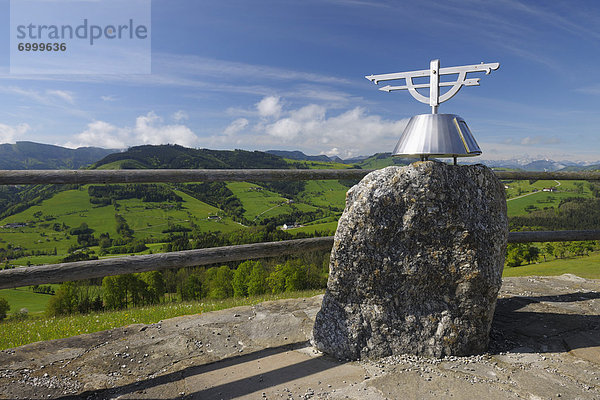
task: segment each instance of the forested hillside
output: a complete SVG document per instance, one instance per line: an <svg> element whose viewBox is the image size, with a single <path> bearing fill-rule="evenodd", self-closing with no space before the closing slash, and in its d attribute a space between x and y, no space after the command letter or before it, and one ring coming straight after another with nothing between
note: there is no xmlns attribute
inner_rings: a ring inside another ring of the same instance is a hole
<svg viewBox="0 0 600 400"><path fill-rule="evenodd" d="M84 148L72 149L57 146L24 141L13 144L0 144L0 169L11 170L36 169L78 169L90 165L105 156L112 153L118 152L118 150L89 147Z"/></svg>
<svg viewBox="0 0 600 400"><path fill-rule="evenodd" d="M286 163L281 157L257 151L246 151L242 150L226 151L187 148L177 145L162 145L158 146L147 145L132 147L125 152L111 154L94 164L92 168L101 168L113 163L122 169L135 168L170 169L190 169L194 168L223 169L266 168L293 168L290 164Z"/></svg>

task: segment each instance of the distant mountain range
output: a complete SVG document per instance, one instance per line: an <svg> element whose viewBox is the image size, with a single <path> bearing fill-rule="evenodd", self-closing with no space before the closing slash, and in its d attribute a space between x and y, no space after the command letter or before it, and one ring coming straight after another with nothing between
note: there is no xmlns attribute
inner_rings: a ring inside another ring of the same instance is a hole
<svg viewBox="0 0 600 400"><path fill-rule="evenodd" d="M600 170L600 162L594 163L584 162L562 161L559 162L547 159L543 160L524 160L520 159L500 160L483 160L466 158L468 159L460 159L460 163L467 164L482 163L490 167L517 169L528 171L559 171ZM391 160L399 160L391 156L391 153L380 153L370 156L361 156L344 160L336 156L332 157L325 155L311 156L299 151L267 150L268 153L289 159L304 161L310 161L333 162L348 164L358 164L365 163L366 160L374 158L381 162L388 158ZM409 161L409 159L401 159L402 163L389 161L389 165L398 164L403 164Z"/></svg>
<svg viewBox="0 0 600 400"><path fill-rule="evenodd" d="M269 150L265 151L270 154L276 155L287 159L303 161L332 162L348 164L352 164L359 163L364 160L371 156L362 156L346 159L342 159L337 156L332 157L325 155L321 155L313 156L307 155L300 151Z"/></svg>
<svg viewBox="0 0 600 400"><path fill-rule="evenodd" d="M482 163L490 167L494 167L515 169L519 169L527 171L547 171L551 172L558 171L569 171L592 170L600 170L600 162L593 163L585 162L559 161L555 161L547 159L543 160L525 160L513 159L511 160L483 160Z"/></svg>
<svg viewBox="0 0 600 400"><path fill-rule="evenodd" d="M107 149L92 147L86 147L75 149L71 149L57 146L25 141L21 141L14 144L0 144L0 169L11 170L40 169L44 170L51 169L77 169L89 165L110 154L119 151L114 149Z"/></svg>
<svg viewBox="0 0 600 400"><path fill-rule="evenodd" d="M390 153L380 153L369 156L361 156L343 160L338 156L331 157L324 155L307 155L300 151L270 150L265 152L236 150L237 151L221 151L205 149L193 149L175 145L164 145L158 146L146 145L133 147L124 152L116 149L107 149L92 147L86 147L75 149L26 141L22 141L15 144L0 144L0 169L11 170L36 169L77 169L90 166L94 168L121 168L125 169L148 168L290 168L282 158L299 161L328 162L342 163L363 168L381 168L388 165L404 165L412 160L393 158ZM498 160L460 159L461 164L482 163L490 167L516 169L531 171L573 171L600 170L600 163L544 160L524 160L518 159Z"/></svg>

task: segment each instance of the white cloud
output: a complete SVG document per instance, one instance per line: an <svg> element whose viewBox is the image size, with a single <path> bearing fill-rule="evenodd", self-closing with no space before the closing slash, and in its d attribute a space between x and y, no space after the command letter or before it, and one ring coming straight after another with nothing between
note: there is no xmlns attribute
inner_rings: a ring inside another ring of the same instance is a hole
<svg viewBox="0 0 600 400"><path fill-rule="evenodd" d="M23 97L45 105L56 105L56 99L72 104L74 103L74 98L72 93L64 90L47 90L44 92L40 92L36 90L26 89L14 86L10 86L6 87L0 87L0 92Z"/></svg>
<svg viewBox="0 0 600 400"><path fill-rule="evenodd" d="M183 125L162 125L163 120L153 112L149 112L146 116L137 117L133 135L135 139L134 143L153 144L179 144L188 147L193 147L197 144L198 140L197 136L187 127Z"/></svg>
<svg viewBox="0 0 600 400"><path fill-rule="evenodd" d="M4 124L0 124L0 143L14 143L16 139L28 132L30 130L30 126L24 123L14 126Z"/></svg>
<svg viewBox="0 0 600 400"><path fill-rule="evenodd" d="M262 99L256 106L259 114L262 117L278 117L281 112L282 106L280 102L280 98L275 96L267 96Z"/></svg>
<svg viewBox="0 0 600 400"><path fill-rule="evenodd" d="M340 77L308 72L287 69L258 64L253 64L202 57L194 55L188 55L161 53L153 53L153 74L159 73L163 70L178 71L180 75L185 74L238 81L241 79L246 79L250 76L260 77L261 80L296 81L300 81L323 84L349 84L349 81Z"/></svg>
<svg viewBox="0 0 600 400"><path fill-rule="evenodd" d="M189 115L184 111L183 110L179 110L175 112L172 117L176 122L179 122L183 120L187 120L189 119Z"/></svg>
<svg viewBox="0 0 600 400"><path fill-rule="evenodd" d="M74 100L73 95L69 92L61 90L47 90L46 93L51 97L56 97L71 104L74 104Z"/></svg>
<svg viewBox="0 0 600 400"><path fill-rule="evenodd" d="M96 147L113 148L121 149L127 147L127 139L130 135L129 129L119 128L109 123L102 121L95 121L88 124L85 130L75 136L77 142L69 142L64 146L69 147L85 147L92 146Z"/></svg>
<svg viewBox="0 0 600 400"><path fill-rule="evenodd" d="M550 144L557 144L561 142L559 138L555 137L549 137L538 135L534 136L528 136L522 139L520 143L522 144L520 145L529 145Z"/></svg>
<svg viewBox="0 0 600 400"><path fill-rule="evenodd" d="M319 154L338 155L342 157L348 157L379 152L391 151L399 138L408 120L386 120L379 116L368 114L364 108L358 107L340 112L321 105L311 104L295 109L283 110L279 98L276 102L272 98L267 102L265 97L261 102L269 112L263 112L260 116L275 115L274 109L280 116L271 118L268 122L258 117L253 123L244 118L236 119L227 127L222 135L212 137L207 140L207 146L216 146L230 147L241 146L245 148L275 148L298 149L311 154ZM248 133L236 136L232 134L247 128Z"/></svg>
<svg viewBox="0 0 600 400"><path fill-rule="evenodd" d="M225 128L224 132L224 135L231 136L236 134L240 132L246 128L249 124L248 120L244 118L239 118L235 120L234 120L229 126Z"/></svg>
<svg viewBox="0 0 600 400"><path fill-rule="evenodd" d="M116 97L111 95L108 95L104 96L100 96L101 100L107 102L109 102L116 101Z"/></svg>
<svg viewBox="0 0 600 400"><path fill-rule="evenodd" d="M179 124L169 125L165 125L162 118L153 112L149 112L148 114L137 117L134 126L124 127L118 127L107 122L103 121L96 121L89 123L84 131L74 136L74 140L65 144L66 147L77 147L92 146L108 148L125 148L129 146L144 144L177 144L188 147L192 147L196 146L198 142L198 138L187 126Z"/></svg>

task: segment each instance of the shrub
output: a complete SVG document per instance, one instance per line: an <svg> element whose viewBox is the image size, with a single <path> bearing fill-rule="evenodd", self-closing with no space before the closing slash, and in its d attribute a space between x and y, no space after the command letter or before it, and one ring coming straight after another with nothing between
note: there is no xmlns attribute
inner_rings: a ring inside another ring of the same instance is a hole
<svg viewBox="0 0 600 400"><path fill-rule="evenodd" d="M27 319L28 317L29 312L27 308L22 308L18 311L20 312L15 313L11 316L11 320L18 321L23 321Z"/></svg>
<svg viewBox="0 0 600 400"><path fill-rule="evenodd" d="M202 298L202 290L203 288L201 276L197 274L192 274L188 276L188 277L183 286L181 290L181 295L182 301L197 300Z"/></svg>
<svg viewBox="0 0 600 400"><path fill-rule="evenodd" d="M53 316L69 314L78 311L79 297L78 299L77 288L75 282L64 282L59 288L54 296L49 300L46 311L48 315Z"/></svg>
<svg viewBox="0 0 600 400"><path fill-rule="evenodd" d="M0 297L0 321L6 318L7 313L10 309L10 306L7 300L3 298Z"/></svg>

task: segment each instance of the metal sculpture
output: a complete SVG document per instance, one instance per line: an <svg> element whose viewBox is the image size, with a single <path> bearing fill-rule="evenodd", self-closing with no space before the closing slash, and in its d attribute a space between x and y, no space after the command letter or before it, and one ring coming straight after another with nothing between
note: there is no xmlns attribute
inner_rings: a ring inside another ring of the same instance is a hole
<svg viewBox="0 0 600 400"><path fill-rule="evenodd" d="M432 114L419 115L412 117L402 135L394 151L393 156L416 156L424 160L431 156L444 157L453 157L456 165L456 157L475 156L482 153L466 123L461 117L451 114L438 114L439 105L455 96L463 86L478 86L481 78L467 78L467 73L484 72L487 76L491 71L499 69L500 63L492 63L440 68L440 60L432 60L428 70L413 71L365 76L372 82L376 84L383 81L405 80L405 86L397 86L387 85L378 89L387 92L398 90L407 90L417 100L431 106ZM458 74L456 81L448 82L440 82L440 75L453 75ZM414 83L413 78L429 77L429 83L419 84ZM429 88L429 97L425 96L416 90ZM444 94L440 95L440 87L451 87Z"/></svg>

